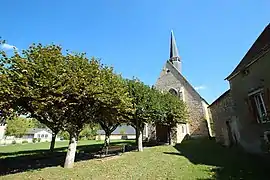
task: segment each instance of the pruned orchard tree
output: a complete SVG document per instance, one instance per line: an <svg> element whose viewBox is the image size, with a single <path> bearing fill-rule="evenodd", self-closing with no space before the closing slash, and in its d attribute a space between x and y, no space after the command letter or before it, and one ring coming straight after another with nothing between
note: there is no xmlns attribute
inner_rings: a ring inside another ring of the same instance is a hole
<svg viewBox="0 0 270 180"><path fill-rule="evenodd" d="M15 117L11 119L8 119L7 122L7 126L6 130L5 135L10 136L14 136L18 138L21 138L27 131L27 129L35 127L34 126L34 124L32 120L21 117Z"/></svg>
<svg viewBox="0 0 270 180"><path fill-rule="evenodd" d="M1 94L4 97L8 97L5 104L11 105L16 107L16 111L22 114L26 114L36 119L50 128L56 133L61 129L68 131L70 135L70 144L68 149L65 167L72 167L74 161L78 136L84 125L92 121L97 108L97 95L102 94L102 86L100 86L101 79L100 72L100 62L94 59L90 61L82 54L67 53L63 56L61 47L53 45L45 46L39 45L32 45L29 49L25 50L20 54L16 53L10 57L3 56L1 59L1 73L6 82Z"/></svg>
<svg viewBox="0 0 270 180"><path fill-rule="evenodd" d="M56 135L62 127L64 123L64 119L62 117L65 98L63 94L68 77L66 70L66 63L61 51L61 47L53 45L49 46L43 46L40 44L37 45L33 44L27 50L23 50L21 54L15 52L13 56L9 57L5 55L1 60L3 73L6 79L4 83L5 85L0 92L9 92L4 95L9 97L9 104L12 105L14 111L20 114L24 114L36 119L52 130L53 134L50 150L53 150L55 142Z"/></svg>
<svg viewBox="0 0 270 180"><path fill-rule="evenodd" d="M66 83L67 87L65 90L65 95L66 99L64 103L64 117L66 117L65 124L65 130L70 134L70 140L67 153L65 162L64 167L68 168L72 168L74 163L78 138L80 133L83 129L86 124L90 124L94 122L99 103L98 99L102 95L103 91L101 72L101 66L98 60L93 58L89 61L85 56L85 54L67 54L65 57L67 64L66 68L68 75L69 79Z"/></svg>
<svg viewBox="0 0 270 180"><path fill-rule="evenodd" d="M152 113L155 112L151 109L153 108L152 104L153 102L151 93L153 93L153 90L148 86L136 79L132 79L134 80L127 80L129 91L129 95L132 99L133 112L132 115L129 120L131 125L135 128L136 132L136 140L138 148L138 151L143 151L143 147L142 143L143 139L143 131L146 123L153 121L152 117Z"/></svg>
<svg viewBox="0 0 270 180"><path fill-rule="evenodd" d="M164 93L158 93L156 94L155 103L154 103L156 107L155 109L157 110L155 115L156 117L156 124L160 124L168 126L169 130L169 143L172 144L172 139L171 135L172 128L176 127L178 123L186 123L188 118L188 113L187 108L184 102L174 95L168 92Z"/></svg>
<svg viewBox="0 0 270 180"><path fill-rule="evenodd" d="M110 136L113 131L122 123L127 122L127 116L132 113L132 108L131 99L128 93L128 88L125 80L121 76L114 73L112 68L104 66L106 67L102 67L101 73L102 81L101 80L103 89L102 94L99 95L98 100L99 105L98 106L98 110L96 114L96 119L97 121L105 132L105 139L104 146L107 148L110 142Z"/></svg>

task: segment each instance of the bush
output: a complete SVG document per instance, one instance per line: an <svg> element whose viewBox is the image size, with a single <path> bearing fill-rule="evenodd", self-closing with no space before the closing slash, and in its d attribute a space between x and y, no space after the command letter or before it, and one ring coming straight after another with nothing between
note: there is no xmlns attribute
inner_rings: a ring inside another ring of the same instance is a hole
<svg viewBox="0 0 270 180"><path fill-rule="evenodd" d="M12 144L16 144L16 141L14 140L13 139Z"/></svg>
<svg viewBox="0 0 270 180"><path fill-rule="evenodd" d="M59 134L59 135L61 138L61 139L65 140L69 140L69 133L65 131L61 131Z"/></svg>
<svg viewBox="0 0 270 180"><path fill-rule="evenodd" d="M38 142L37 141L37 138L33 138L32 141L34 143Z"/></svg>
<svg viewBox="0 0 270 180"><path fill-rule="evenodd" d="M23 144L25 144L29 142L27 140L23 140L22 143Z"/></svg>
<svg viewBox="0 0 270 180"><path fill-rule="evenodd" d="M41 138L38 138L37 141L40 142L41 140Z"/></svg>

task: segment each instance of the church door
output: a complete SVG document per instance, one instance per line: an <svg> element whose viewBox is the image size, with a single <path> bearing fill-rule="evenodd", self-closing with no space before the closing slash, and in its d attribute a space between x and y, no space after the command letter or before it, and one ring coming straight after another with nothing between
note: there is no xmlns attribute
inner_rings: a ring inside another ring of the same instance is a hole
<svg viewBox="0 0 270 180"><path fill-rule="evenodd" d="M160 125L156 125L156 133L157 141L165 143L168 143L169 141L169 130L168 126Z"/></svg>

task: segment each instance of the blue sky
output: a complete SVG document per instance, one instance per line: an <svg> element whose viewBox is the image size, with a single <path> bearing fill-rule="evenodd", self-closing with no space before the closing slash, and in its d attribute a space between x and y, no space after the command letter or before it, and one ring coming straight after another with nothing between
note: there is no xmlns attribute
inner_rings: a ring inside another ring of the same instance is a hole
<svg viewBox="0 0 270 180"><path fill-rule="evenodd" d="M173 28L182 62L183 73L193 86L199 88L199 93L210 103L228 88L228 84L224 79L239 62L264 28L270 21L270 0L251 1L241 0L237 1L233 0L222 1L210 0L203 1L169 0L106 0L91 1L87 0L76 1L72 0L48 0L44 1L30 0L26 1L18 0L3 0L1 4L1 20L0 36L7 41L9 45L16 46L19 50L26 48L33 42L50 43L60 44L66 49L79 52L86 52L89 57L93 56L101 58L103 63L114 66L116 71L126 77L136 76L147 84L151 85L155 83L163 66L169 55L169 39L171 29Z"/></svg>

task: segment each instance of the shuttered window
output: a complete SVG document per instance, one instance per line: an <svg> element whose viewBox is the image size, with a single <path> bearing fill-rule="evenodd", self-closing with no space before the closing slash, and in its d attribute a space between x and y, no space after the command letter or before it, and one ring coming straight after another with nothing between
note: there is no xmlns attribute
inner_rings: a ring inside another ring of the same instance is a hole
<svg viewBox="0 0 270 180"><path fill-rule="evenodd" d="M249 96L249 104L250 110L255 118L257 119L258 123L264 123L268 121L269 120L266 106L265 101L265 94L263 90L260 90L255 93L251 93Z"/></svg>

